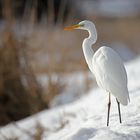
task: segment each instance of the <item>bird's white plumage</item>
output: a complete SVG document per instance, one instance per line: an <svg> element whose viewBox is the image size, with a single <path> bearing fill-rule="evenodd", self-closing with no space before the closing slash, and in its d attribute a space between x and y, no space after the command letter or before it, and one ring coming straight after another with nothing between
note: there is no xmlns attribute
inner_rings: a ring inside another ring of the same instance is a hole
<svg viewBox="0 0 140 140"><path fill-rule="evenodd" d="M96 80L99 86L108 92L114 95L121 104L126 105L128 104L129 96L127 85L127 76L125 68L123 63L119 55L112 49L104 46L100 48L94 53L93 49L92 48L92 44L94 44L96 42L97 38L97 34L95 26L92 22L88 21L83 21L78 24L82 25L83 26L78 28L80 29L87 30L89 33L89 37L84 40L83 43L83 50L85 58L89 68L96 78Z"/></svg>
<svg viewBox="0 0 140 140"><path fill-rule="evenodd" d="M127 75L124 66L120 57L113 49L103 46L105 47L101 47L94 55L92 60L92 64L94 68L94 72L97 82L100 87L104 89L108 92L112 93L118 100L121 104L126 105L128 104L129 96L127 86Z"/></svg>
<svg viewBox="0 0 140 140"><path fill-rule="evenodd" d="M73 29L78 29L87 30L89 33L89 37L84 39L82 46L83 47L83 51L85 58L86 61L91 72L95 75L98 85L105 90L110 93L114 95L121 104L126 105L128 104L129 96L127 85L127 76L125 68L121 59L119 55L112 49L104 46L100 48L94 53L93 48L92 50L92 45L96 42L97 38L97 34L96 29L94 24L90 21L89 21L86 20L81 22L77 25L65 28L66 30Z"/></svg>

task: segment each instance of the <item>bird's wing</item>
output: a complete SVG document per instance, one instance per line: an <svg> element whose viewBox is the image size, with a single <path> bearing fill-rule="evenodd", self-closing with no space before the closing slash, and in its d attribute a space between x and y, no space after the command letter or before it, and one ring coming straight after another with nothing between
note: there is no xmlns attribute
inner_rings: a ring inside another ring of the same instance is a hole
<svg viewBox="0 0 140 140"><path fill-rule="evenodd" d="M93 64L95 75L97 82L101 87L109 92L111 92L119 101L120 102L125 105L128 103L129 95L128 96L127 81L127 76L126 71L123 64L121 59L119 55L112 49L108 47L101 47L95 54L93 58Z"/></svg>

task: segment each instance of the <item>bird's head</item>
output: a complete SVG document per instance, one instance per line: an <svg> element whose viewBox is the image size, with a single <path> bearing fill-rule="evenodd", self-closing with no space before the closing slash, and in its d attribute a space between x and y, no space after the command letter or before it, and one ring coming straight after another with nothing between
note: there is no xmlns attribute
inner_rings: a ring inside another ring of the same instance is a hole
<svg viewBox="0 0 140 140"><path fill-rule="evenodd" d="M90 21L86 20L85 20L83 21L82 21L75 25L69 26L64 28L64 30L69 30L78 29L87 30L91 30L89 29L95 25Z"/></svg>

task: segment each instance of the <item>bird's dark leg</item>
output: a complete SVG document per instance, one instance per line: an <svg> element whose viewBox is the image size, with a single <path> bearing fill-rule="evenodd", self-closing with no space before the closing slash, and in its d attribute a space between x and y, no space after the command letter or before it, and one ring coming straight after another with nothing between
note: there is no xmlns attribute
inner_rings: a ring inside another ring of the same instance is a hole
<svg viewBox="0 0 140 140"><path fill-rule="evenodd" d="M116 99L118 106L119 118L121 124L122 122L121 117L120 104L118 100L117 101L117 97Z"/></svg>
<svg viewBox="0 0 140 140"><path fill-rule="evenodd" d="M109 126L109 121L110 109L111 103L110 92L109 94L109 98L108 107L107 120L107 126Z"/></svg>

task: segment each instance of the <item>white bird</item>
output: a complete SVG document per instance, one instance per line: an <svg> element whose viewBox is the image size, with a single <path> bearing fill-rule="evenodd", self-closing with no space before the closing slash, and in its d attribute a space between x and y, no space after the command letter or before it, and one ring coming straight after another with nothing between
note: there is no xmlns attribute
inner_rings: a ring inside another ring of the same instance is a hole
<svg viewBox="0 0 140 140"><path fill-rule="evenodd" d="M119 117L120 123L122 122L121 117L120 107L120 103L123 105L127 105L130 100L127 85L127 74L123 63L119 55L112 49L108 47L104 46L100 47L96 52L93 51L92 46L96 41L97 39L97 34L96 29L94 24L90 21L84 20L86 21L81 21L79 24L71 26L64 28L64 30L68 30L77 29L87 30L89 33L89 34L88 38L85 38L82 45L84 56L90 70L95 76L98 86L105 90L105 91L109 93L108 111L107 116L107 127L109 124L109 120L111 101L110 94L113 94L116 98L116 99L118 106Z"/></svg>

